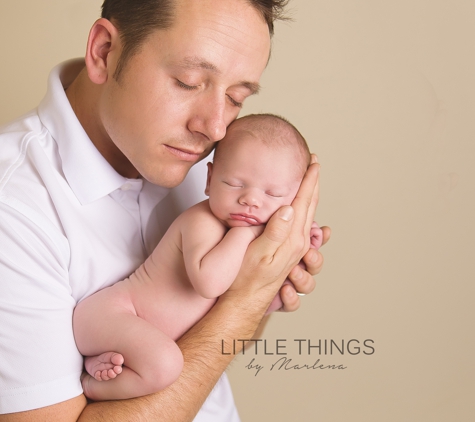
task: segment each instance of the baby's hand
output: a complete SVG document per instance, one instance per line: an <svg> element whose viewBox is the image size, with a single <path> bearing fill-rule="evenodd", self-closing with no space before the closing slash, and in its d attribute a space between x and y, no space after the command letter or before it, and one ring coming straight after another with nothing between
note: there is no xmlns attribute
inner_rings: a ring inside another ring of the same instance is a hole
<svg viewBox="0 0 475 422"><path fill-rule="evenodd" d="M249 226L249 228L252 232L254 234L255 238L259 237L263 232L265 228L265 225L261 224L262 225L255 225Z"/></svg>
<svg viewBox="0 0 475 422"><path fill-rule="evenodd" d="M311 248L319 249L321 247L323 238L323 233L316 222L314 221L311 226L310 235Z"/></svg>

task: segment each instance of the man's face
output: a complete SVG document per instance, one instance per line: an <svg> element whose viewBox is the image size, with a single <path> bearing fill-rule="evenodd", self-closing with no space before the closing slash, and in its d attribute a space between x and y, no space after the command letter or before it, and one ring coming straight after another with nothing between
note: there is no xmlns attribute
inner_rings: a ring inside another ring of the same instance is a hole
<svg viewBox="0 0 475 422"><path fill-rule="evenodd" d="M243 0L178 0L175 22L169 30L155 32L145 42L138 53L131 57L118 81L114 80L112 65L100 99L99 109L100 117L106 137L110 137L119 150L115 152L123 162L123 154L138 173L153 183L167 187L176 186L183 180L191 166L209 154L215 142L224 137L227 125L236 118L244 100L258 89L258 82L267 62L270 49L270 39L267 25L259 14Z"/></svg>
<svg viewBox="0 0 475 422"><path fill-rule="evenodd" d="M265 224L269 219L281 206L290 205L296 194L301 183L302 175L300 171L296 169L296 160L301 159L297 153L288 148L280 147L272 148L264 144L248 132L231 130L220 147L219 155L214 165L208 164L208 179L206 192L209 196L209 202L212 213L227 227L247 226Z"/></svg>

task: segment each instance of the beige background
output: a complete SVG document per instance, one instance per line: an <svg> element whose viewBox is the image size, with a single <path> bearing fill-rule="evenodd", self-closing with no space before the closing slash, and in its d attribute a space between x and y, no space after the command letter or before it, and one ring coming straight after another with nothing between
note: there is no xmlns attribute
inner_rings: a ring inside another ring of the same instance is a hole
<svg viewBox="0 0 475 422"><path fill-rule="evenodd" d="M333 227L332 242L324 248L326 263L314 294L303 299L301 311L291 315L275 314L264 335L272 352L275 339L286 339L288 356L295 363L311 365L319 357L321 363L347 366L346 370L269 370L276 357L262 353L238 357L229 371L243 422L264 421L453 421L475 421L474 350L474 248L475 180L475 118L475 3L467 0L402 0L395 2L368 0L292 0L294 23L278 25L272 60L263 79L264 91L247 105L243 113L269 111L285 115L300 129L322 161L321 194L318 221ZM0 0L0 124L35 106L44 94L48 70L60 60L83 55L88 28L99 14L100 0L58 0L28 1ZM372 355L299 355L292 339L320 340L373 339L376 352ZM245 367L252 358L264 367L258 375Z"/></svg>

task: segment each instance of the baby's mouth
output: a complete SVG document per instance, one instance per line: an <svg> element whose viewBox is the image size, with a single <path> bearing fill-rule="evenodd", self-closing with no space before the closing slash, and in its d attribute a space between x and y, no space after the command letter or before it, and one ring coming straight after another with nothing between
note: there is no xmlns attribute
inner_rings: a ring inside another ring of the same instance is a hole
<svg viewBox="0 0 475 422"><path fill-rule="evenodd" d="M230 214L231 218L235 220L242 221L246 222L252 225L260 225L262 224L260 220L256 217L252 215L246 214Z"/></svg>

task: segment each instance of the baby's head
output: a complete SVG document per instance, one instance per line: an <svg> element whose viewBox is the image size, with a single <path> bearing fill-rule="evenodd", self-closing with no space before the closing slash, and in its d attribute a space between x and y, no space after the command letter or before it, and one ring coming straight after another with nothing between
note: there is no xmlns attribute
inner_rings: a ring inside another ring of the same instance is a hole
<svg viewBox="0 0 475 422"><path fill-rule="evenodd" d="M299 188L302 179L310 163L310 153L305 140L296 128L283 118L268 114L246 116L235 121L228 127L225 138L219 142L215 151L213 164L208 163L208 178L205 192L209 197L210 208L214 215L229 227L244 226L264 224L281 206L291 204Z"/></svg>

